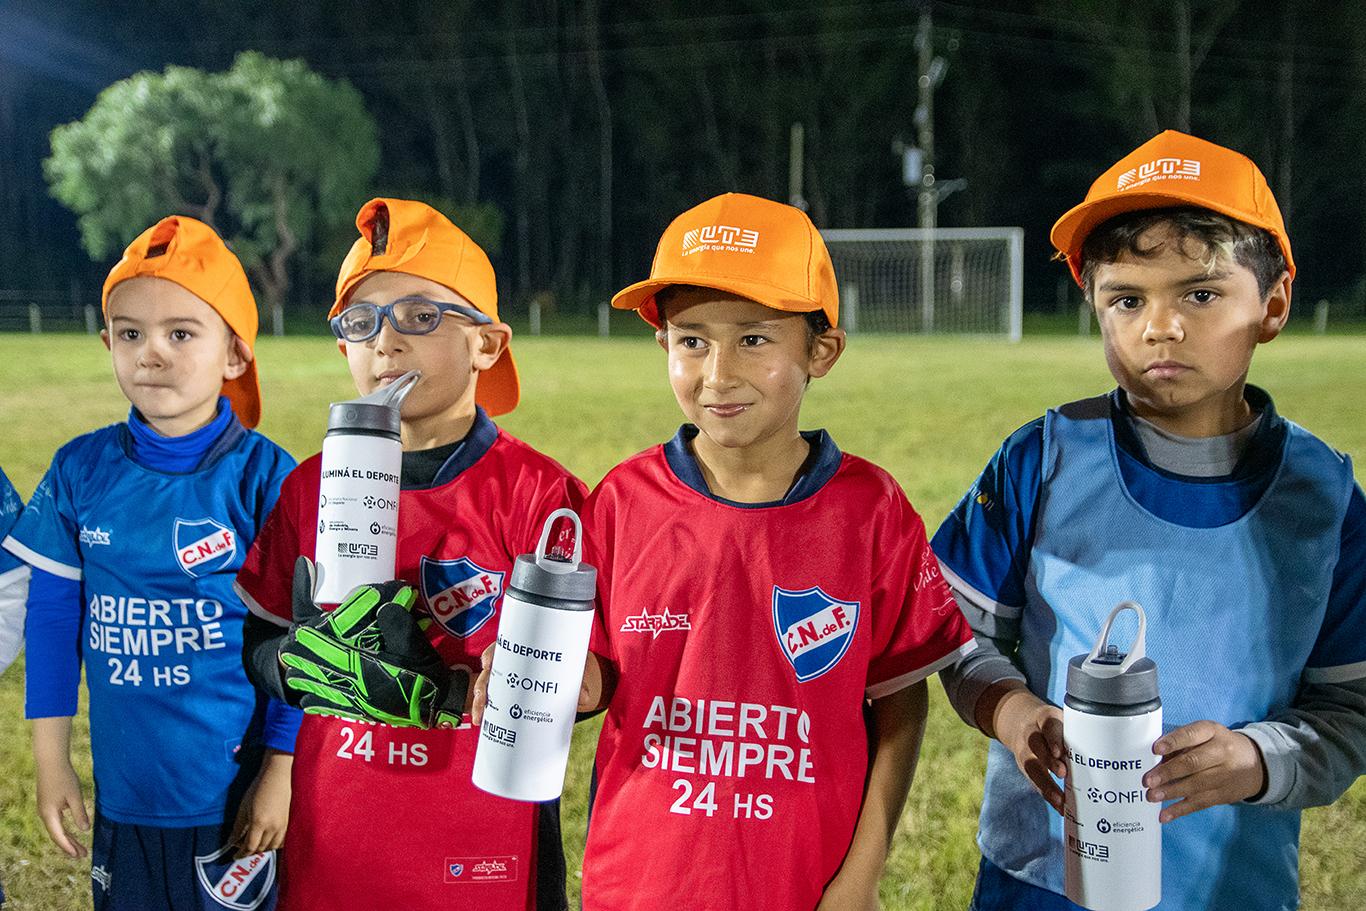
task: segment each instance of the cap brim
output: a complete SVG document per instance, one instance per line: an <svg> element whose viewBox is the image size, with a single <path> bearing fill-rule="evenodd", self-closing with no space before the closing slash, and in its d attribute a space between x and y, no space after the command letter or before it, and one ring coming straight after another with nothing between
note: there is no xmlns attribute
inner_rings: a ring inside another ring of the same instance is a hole
<svg viewBox="0 0 1366 911"><path fill-rule="evenodd" d="M1293 279L1294 267L1287 244L1271 230L1259 224L1259 219L1253 214L1209 201L1175 193L1144 192L1113 196L1079 204L1061 216L1050 231L1050 240L1055 248L1065 256L1070 270L1078 285L1082 285L1081 248L1087 236L1097 227L1112 218L1131 212L1188 206L1210 210L1270 232L1277 241L1286 257L1288 270Z"/></svg>
<svg viewBox="0 0 1366 911"><path fill-rule="evenodd" d="M222 393L228 397L233 410L244 427L251 429L258 425L261 415L261 395L256 362L253 358L247 365L246 371L240 376L223 384Z"/></svg>
<svg viewBox="0 0 1366 911"><path fill-rule="evenodd" d="M492 367L479 374L476 389L476 403L492 417L508 413L515 409L520 399L520 383L517 368L510 348L505 350Z"/></svg>
<svg viewBox="0 0 1366 911"><path fill-rule="evenodd" d="M677 278L654 278L633 284L615 294L610 303L614 309L635 310L641 318L657 329L662 327L654 298L657 293L670 286L683 285L708 288L751 300L776 310L799 313L825 309L809 298L772 285L720 277L686 276Z"/></svg>

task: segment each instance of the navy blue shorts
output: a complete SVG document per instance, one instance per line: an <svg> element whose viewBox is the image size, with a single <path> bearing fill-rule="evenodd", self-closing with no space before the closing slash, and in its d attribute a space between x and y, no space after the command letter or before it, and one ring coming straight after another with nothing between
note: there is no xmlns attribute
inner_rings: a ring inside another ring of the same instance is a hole
<svg viewBox="0 0 1366 911"><path fill-rule="evenodd" d="M232 828L228 824L182 828L166 828L120 823L103 818L97 811L93 831L91 879L94 911L145 911L151 909L175 911L274 911L279 860L276 851L235 860L233 846L226 844Z"/></svg>
<svg viewBox="0 0 1366 911"><path fill-rule="evenodd" d="M981 863L969 911L1085 911L1064 896L1019 880L983 857Z"/></svg>

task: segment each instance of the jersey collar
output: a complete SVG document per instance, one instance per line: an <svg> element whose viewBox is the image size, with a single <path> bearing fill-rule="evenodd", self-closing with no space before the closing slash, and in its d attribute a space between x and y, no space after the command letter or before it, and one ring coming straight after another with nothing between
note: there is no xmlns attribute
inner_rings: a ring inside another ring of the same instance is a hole
<svg viewBox="0 0 1366 911"><path fill-rule="evenodd" d="M1245 480L1275 469L1281 461L1281 452L1286 436L1286 422L1276 411L1273 400L1267 392L1259 387L1247 383L1243 396L1252 410L1261 414L1263 418L1230 476L1210 478L1194 478L1174 475L1152 464L1133 424L1131 411L1127 396L1122 389L1116 388L1110 395L1112 419L1116 442L1120 449L1146 467L1160 475L1194 483L1220 483L1232 480Z"/></svg>
<svg viewBox="0 0 1366 911"><path fill-rule="evenodd" d="M236 417L226 396L219 396L215 419L204 427L178 437L162 437L149 427L137 409L130 409L129 418L121 427L119 442L126 456L132 461L146 469L167 474L192 474L211 467L235 447L248 432Z"/></svg>
<svg viewBox="0 0 1366 911"><path fill-rule="evenodd" d="M695 425L683 423L674 437L663 446L664 456L669 467L678 480L696 492L718 503L739 508L756 509L790 505L814 495L834 476L842 460L842 454L828 433L822 430L800 432L810 447L810 452L789 489L781 500L761 503L738 502L714 495L708 487L690 445L699 432Z"/></svg>
<svg viewBox="0 0 1366 911"><path fill-rule="evenodd" d="M401 489L433 489L454 481L462 472L471 467L493 446L498 436L498 429L482 407L476 407L475 417L470 429L464 438L460 440L438 469L429 485L417 485L403 484ZM422 457L423 453L404 453L404 461Z"/></svg>

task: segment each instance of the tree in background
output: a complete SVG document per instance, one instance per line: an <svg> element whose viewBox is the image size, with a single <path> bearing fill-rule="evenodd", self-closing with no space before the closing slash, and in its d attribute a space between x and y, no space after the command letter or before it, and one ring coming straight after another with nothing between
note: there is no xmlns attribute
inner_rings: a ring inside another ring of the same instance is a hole
<svg viewBox="0 0 1366 911"><path fill-rule="evenodd" d="M107 87L82 119L52 130L52 155L43 164L52 195L77 215L83 247L96 260L111 256L147 225L170 213L189 214L213 226L239 256L277 320L290 289L290 266L295 253L320 235L344 229L369 190L380 160L376 127L359 94L346 81L324 79L298 60L282 61L245 51L227 71L212 73L174 65L159 73L141 72Z"/></svg>

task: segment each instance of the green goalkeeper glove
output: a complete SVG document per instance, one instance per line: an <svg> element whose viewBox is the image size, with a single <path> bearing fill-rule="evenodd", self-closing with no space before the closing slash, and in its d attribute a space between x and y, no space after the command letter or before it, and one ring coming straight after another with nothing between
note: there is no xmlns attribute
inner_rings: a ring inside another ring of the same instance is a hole
<svg viewBox="0 0 1366 911"><path fill-rule="evenodd" d="M334 611L322 612L313 601L315 571L312 562L301 556L296 564L293 591L294 624L280 649L280 660L284 667L284 684L291 701L308 713L379 722L398 727L455 727L460 724L468 682L464 676L450 672L410 612L417 599L413 587L400 581L356 588Z"/></svg>

